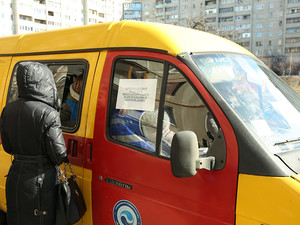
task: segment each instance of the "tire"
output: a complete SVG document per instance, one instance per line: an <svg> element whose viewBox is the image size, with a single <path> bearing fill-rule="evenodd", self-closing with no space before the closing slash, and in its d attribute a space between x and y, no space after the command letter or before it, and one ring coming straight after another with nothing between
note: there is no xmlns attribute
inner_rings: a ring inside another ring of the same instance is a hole
<svg viewBox="0 0 300 225"><path fill-rule="evenodd" d="M4 211L0 210L0 225L7 225L6 214Z"/></svg>

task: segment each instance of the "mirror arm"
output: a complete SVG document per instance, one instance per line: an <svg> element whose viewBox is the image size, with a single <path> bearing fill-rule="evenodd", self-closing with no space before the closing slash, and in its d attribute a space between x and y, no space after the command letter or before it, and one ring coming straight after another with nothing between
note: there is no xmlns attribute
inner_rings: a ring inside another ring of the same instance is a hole
<svg viewBox="0 0 300 225"><path fill-rule="evenodd" d="M202 169L211 170L214 168L215 162L215 157L211 156L207 157L202 157L196 160L196 170Z"/></svg>

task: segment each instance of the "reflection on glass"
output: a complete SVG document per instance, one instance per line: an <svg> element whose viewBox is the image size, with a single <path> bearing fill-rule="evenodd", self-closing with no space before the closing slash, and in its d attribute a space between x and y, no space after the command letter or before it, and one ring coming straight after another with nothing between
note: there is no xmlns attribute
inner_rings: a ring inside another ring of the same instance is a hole
<svg viewBox="0 0 300 225"><path fill-rule="evenodd" d="M283 94L287 87L274 82L274 73L264 66L264 65L248 56L229 54L222 54L194 55L193 58L194 61L203 73L232 108L240 117L274 153L289 150L300 149L300 128L299 111L295 103L295 100ZM295 99L299 106L299 100Z"/></svg>

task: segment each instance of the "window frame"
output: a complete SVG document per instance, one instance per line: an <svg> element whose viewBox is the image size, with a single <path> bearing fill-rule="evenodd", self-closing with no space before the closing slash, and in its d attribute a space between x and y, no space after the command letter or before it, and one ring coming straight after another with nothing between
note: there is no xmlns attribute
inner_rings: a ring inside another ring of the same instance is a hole
<svg viewBox="0 0 300 225"><path fill-rule="evenodd" d="M111 76L110 76L107 106L106 132L106 137L109 141L136 151L144 153L164 159L170 160L170 157L162 155L162 134L163 120L165 104L165 99L167 90L167 86L169 73L169 68L172 67L178 71L185 79L201 100L207 109L212 115L217 125L220 127L220 125L216 118L214 114L198 90L184 72L174 64L166 60L140 56L122 55L115 57L112 61ZM162 83L161 83L159 100L158 111L158 121L156 130L156 134L155 151L153 152L150 151L137 146L128 144L119 140L114 139L110 134L110 124L112 116L111 106L113 86L114 75L116 68L117 61L121 59L138 60L152 61L153 62L163 63L164 66L163 71Z"/></svg>
<svg viewBox="0 0 300 225"><path fill-rule="evenodd" d="M81 64L85 67L85 71L83 73L83 80L82 87L80 95L80 98L78 102L77 118L76 119L75 126L72 127L60 125L63 132L70 133L74 133L80 128L82 109L84 96L89 69L89 64L87 60L83 59L65 59L59 60L53 59L55 60L23 60L16 62L12 70L12 73L10 77L9 85L6 98L6 105L9 104L10 93L12 86L14 74L18 65L23 62L31 61L32 62L38 62L45 65L49 68L49 64L56 65L72 65ZM62 101L59 107L61 107L62 104L64 99L62 99ZM56 86L58 85L55 82ZM64 88L65 90L65 85Z"/></svg>

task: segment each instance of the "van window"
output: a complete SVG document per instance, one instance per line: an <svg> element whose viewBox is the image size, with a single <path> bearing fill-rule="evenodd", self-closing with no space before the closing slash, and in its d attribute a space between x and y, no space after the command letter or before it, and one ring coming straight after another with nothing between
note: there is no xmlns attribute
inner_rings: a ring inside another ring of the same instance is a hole
<svg viewBox="0 0 300 225"><path fill-rule="evenodd" d="M216 134L219 128L213 116L197 93L181 72L172 66L170 66L169 69L168 80L166 90L164 109L164 121L169 122L169 126L167 130L163 125L162 136L162 143L167 142L174 133L187 130L192 131L197 135L199 148L203 151L199 154L205 154L208 148L213 141Z"/></svg>
<svg viewBox="0 0 300 225"><path fill-rule="evenodd" d="M119 142L124 145L149 153L169 158L172 139L175 133L180 131L189 130L195 132L199 141L199 146L203 151L207 150L208 145L213 141L213 131L210 132L207 127L219 126L214 121L213 117L197 93L179 70L167 63L146 60L120 59L115 62L113 74L113 78L110 105L109 133L111 138ZM207 123L215 123L208 126ZM167 80L162 78L167 76ZM163 104L159 104L162 100ZM162 108L163 110L159 113Z"/></svg>
<svg viewBox="0 0 300 225"><path fill-rule="evenodd" d="M64 62L54 61L50 62L48 61L46 62L41 62L49 67L53 74L55 82L57 87L59 104L61 105L60 109L60 113L62 125L63 130L69 132L75 132L79 125L80 120L81 102L82 96L84 92L85 77L87 73L87 63L82 61L83 62ZM7 103L17 100L18 96L18 90L17 85L16 74L18 63L14 68L10 86L8 92L8 96Z"/></svg>
<svg viewBox="0 0 300 225"><path fill-rule="evenodd" d="M300 121L294 118L299 118L300 114L300 99L298 95L295 95L291 89L268 68L260 62L248 56L225 53L220 53L216 54L196 54L192 56L193 60L206 77L212 84L222 97L237 114L246 125L268 148L270 152L275 154L287 151L295 150L299 150L300 146Z"/></svg>
<svg viewBox="0 0 300 225"><path fill-rule="evenodd" d="M138 147L142 150L150 152L155 152L157 119L159 102L164 65L164 63L145 60L119 59L115 64L112 92L111 95L112 100L111 105L110 136L114 139L122 142L125 144ZM147 133L144 127L151 127L155 132ZM147 121L145 120L146 116L152 114L151 115ZM149 121L151 119L151 124Z"/></svg>

